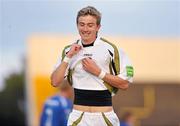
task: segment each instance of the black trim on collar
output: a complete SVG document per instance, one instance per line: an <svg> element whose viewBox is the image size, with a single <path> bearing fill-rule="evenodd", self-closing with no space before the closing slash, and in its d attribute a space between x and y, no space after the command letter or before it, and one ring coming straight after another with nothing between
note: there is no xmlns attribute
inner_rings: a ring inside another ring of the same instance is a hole
<svg viewBox="0 0 180 126"><path fill-rule="evenodd" d="M87 47L95 45L94 44L94 42L89 44L83 44L82 42L83 47Z"/></svg>

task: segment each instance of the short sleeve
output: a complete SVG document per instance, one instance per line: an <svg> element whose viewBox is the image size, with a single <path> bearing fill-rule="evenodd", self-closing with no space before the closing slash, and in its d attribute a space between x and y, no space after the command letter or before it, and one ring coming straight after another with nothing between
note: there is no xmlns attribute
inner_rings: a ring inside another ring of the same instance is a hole
<svg viewBox="0 0 180 126"><path fill-rule="evenodd" d="M133 82L133 78L134 70L132 64L130 60L123 50L120 49L119 51L120 61L120 74L118 76L124 80L126 80L130 82L131 84Z"/></svg>

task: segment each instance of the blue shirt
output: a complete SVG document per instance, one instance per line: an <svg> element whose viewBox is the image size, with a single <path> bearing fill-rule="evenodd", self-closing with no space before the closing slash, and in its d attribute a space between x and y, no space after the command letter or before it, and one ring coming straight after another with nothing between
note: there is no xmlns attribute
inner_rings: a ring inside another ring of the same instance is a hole
<svg viewBox="0 0 180 126"><path fill-rule="evenodd" d="M127 122L121 121L120 122L120 126L130 126Z"/></svg>
<svg viewBox="0 0 180 126"><path fill-rule="evenodd" d="M72 104L71 100L68 99L59 95L56 95L50 98L45 102L41 117L40 122L40 126L67 126L67 122L70 111L71 112L73 104Z"/></svg>

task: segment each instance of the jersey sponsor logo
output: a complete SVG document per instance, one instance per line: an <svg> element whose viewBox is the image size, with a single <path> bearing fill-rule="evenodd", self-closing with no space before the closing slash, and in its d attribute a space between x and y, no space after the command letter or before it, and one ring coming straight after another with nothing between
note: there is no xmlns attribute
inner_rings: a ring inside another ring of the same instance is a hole
<svg viewBox="0 0 180 126"><path fill-rule="evenodd" d="M92 54L86 54L88 53L84 54L83 56L88 57L92 57L94 55Z"/></svg>

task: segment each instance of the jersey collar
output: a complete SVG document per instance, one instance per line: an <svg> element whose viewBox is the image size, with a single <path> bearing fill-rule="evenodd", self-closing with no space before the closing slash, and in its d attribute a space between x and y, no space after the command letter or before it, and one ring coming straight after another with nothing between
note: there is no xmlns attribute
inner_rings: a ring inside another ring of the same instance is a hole
<svg viewBox="0 0 180 126"><path fill-rule="evenodd" d="M100 42L100 37L97 37L93 44L94 45L90 44L88 45L90 46L86 46L84 47L94 46L99 44L100 43L99 40ZM77 43L83 47L82 43L82 39L79 39L79 41Z"/></svg>

